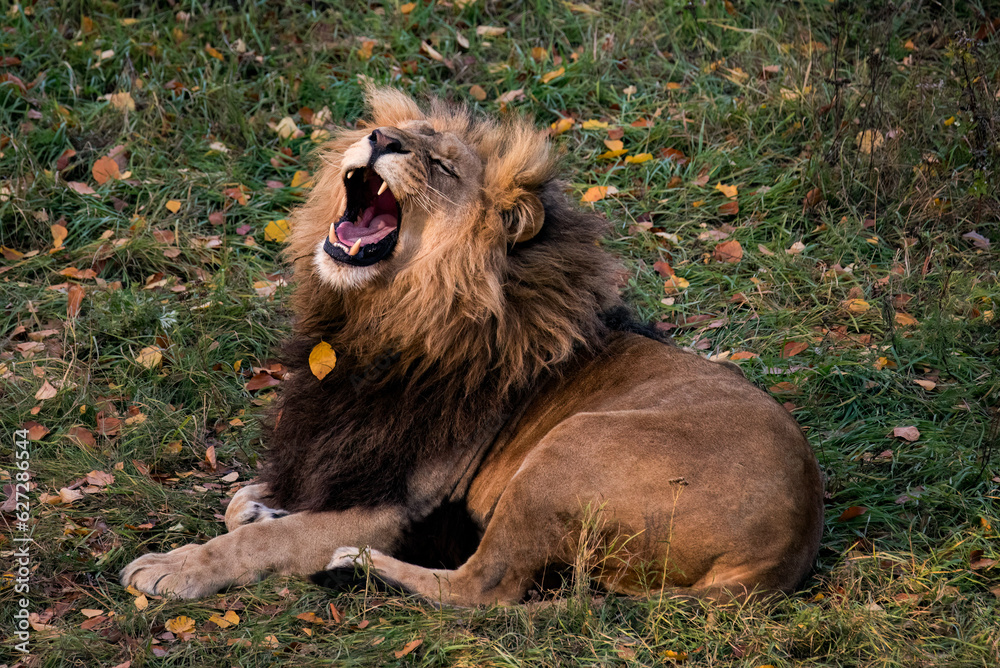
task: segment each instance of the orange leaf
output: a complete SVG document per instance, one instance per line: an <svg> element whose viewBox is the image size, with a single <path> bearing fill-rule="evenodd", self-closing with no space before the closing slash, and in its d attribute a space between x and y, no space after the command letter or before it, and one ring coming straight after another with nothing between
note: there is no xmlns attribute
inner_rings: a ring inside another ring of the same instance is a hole
<svg viewBox="0 0 1000 668"><path fill-rule="evenodd" d="M176 200L169 200L165 205L168 210L172 213L177 213L180 209L182 205L180 201Z"/></svg>
<svg viewBox="0 0 1000 668"><path fill-rule="evenodd" d="M111 180L116 180L120 178L121 174L117 162L111 158L106 156L98 159L94 164L92 168L92 174L95 180L100 186Z"/></svg>
<svg viewBox="0 0 1000 668"><path fill-rule="evenodd" d="M850 506L842 512L842 514L837 518L836 522L844 522L858 517L866 513L868 509L866 507L858 506Z"/></svg>
<svg viewBox="0 0 1000 668"><path fill-rule="evenodd" d="M315 377L321 380L327 376L335 367L337 360L336 353L330 344L324 341L321 341L314 346L309 355L309 363L310 369Z"/></svg>
<svg viewBox="0 0 1000 668"><path fill-rule="evenodd" d="M394 652L395 659L399 659L409 654L422 644L422 639L416 639L406 644L401 650Z"/></svg>
<svg viewBox="0 0 1000 668"><path fill-rule="evenodd" d="M71 319L76 317L79 315L82 299L85 293L85 289L79 285L74 284L69 286L67 294L68 299L67 304L67 317Z"/></svg>
<svg viewBox="0 0 1000 668"><path fill-rule="evenodd" d="M735 240L729 240L721 243L716 246L713 254L715 261L726 263L737 263L743 258L743 250L741 244Z"/></svg>
<svg viewBox="0 0 1000 668"><path fill-rule="evenodd" d="M595 186L590 188L589 188L581 199L581 202L590 203L602 200L607 196L616 194L618 192L616 187L612 186Z"/></svg>
<svg viewBox="0 0 1000 668"><path fill-rule="evenodd" d="M561 67L556 70L548 72L542 75L540 79L542 83L546 84L561 76L565 73L565 67Z"/></svg>
<svg viewBox="0 0 1000 668"><path fill-rule="evenodd" d="M800 342L790 341L784 345L781 356L784 358L792 357L808 349L808 344L804 342Z"/></svg>
<svg viewBox="0 0 1000 668"><path fill-rule="evenodd" d="M53 246L56 248L61 248L68 235L68 231L66 227L61 224L57 223L50 226L50 230L53 238Z"/></svg>
<svg viewBox="0 0 1000 668"><path fill-rule="evenodd" d="M739 206L738 202L734 201L730 201L723 204L719 206L718 210L720 214L725 215L737 215L739 211Z"/></svg>
<svg viewBox="0 0 1000 668"><path fill-rule="evenodd" d="M223 62L224 58L223 55L216 49L210 45L205 45L205 51L209 56Z"/></svg>
<svg viewBox="0 0 1000 668"><path fill-rule="evenodd" d="M733 199L737 197L738 191L737 186L733 185L725 185L720 182L714 187L717 191L718 190L724 194L727 198Z"/></svg>

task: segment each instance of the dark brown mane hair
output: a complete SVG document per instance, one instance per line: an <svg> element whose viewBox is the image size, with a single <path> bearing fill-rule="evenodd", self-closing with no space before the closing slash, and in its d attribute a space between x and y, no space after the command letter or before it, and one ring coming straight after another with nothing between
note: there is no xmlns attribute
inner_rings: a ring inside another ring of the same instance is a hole
<svg viewBox="0 0 1000 668"><path fill-rule="evenodd" d="M434 102L426 114L407 96L389 89L369 91L371 118L335 137L321 158L324 162L309 200L294 216L289 254L295 259L294 333L282 352L291 377L284 383L266 435L270 443L263 478L270 485L279 505L290 510L325 510L400 502L407 498L409 477L420 462L455 459L457 453L493 436L527 394L580 357L600 352L609 329L602 315L622 308L616 284L617 264L597 245L605 226L600 216L573 208L562 191L547 140L527 121L478 118L467 109ZM374 128L425 118L440 131L452 131L478 152L486 168L481 212L460 231L451 252L427 253L413 266L354 289L338 291L322 283L313 265L313 250L343 206L338 165L344 150ZM546 213L541 231L528 242L508 244L510 217L526 192L539 197ZM331 344L339 356L335 369L321 382L308 369L308 354L320 339Z"/></svg>

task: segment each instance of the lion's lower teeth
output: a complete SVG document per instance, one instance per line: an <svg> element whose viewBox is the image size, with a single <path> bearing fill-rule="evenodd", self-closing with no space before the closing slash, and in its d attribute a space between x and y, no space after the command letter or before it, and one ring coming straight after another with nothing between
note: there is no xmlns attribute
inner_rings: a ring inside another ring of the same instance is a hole
<svg viewBox="0 0 1000 668"><path fill-rule="evenodd" d="M347 255L354 256L359 252L361 245L361 240L359 239L354 242Z"/></svg>

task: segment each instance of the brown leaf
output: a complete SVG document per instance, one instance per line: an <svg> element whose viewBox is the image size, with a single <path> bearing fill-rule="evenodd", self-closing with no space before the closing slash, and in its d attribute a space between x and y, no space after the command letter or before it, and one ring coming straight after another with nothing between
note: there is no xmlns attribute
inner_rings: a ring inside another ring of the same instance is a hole
<svg viewBox="0 0 1000 668"><path fill-rule="evenodd" d="M739 263L743 256L743 250L741 244L736 240L728 240L717 245L714 250L713 257L716 262L729 263Z"/></svg>
<svg viewBox="0 0 1000 668"><path fill-rule="evenodd" d="M247 391L255 391L276 385L280 383L278 379L263 371L256 374L247 382L246 387Z"/></svg>
<svg viewBox="0 0 1000 668"><path fill-rule="evenodd" d="M842 514L837 518L836 522L844 522L858 517L866 513L868 509L866 507L858 506L850 506L842 512Z"/></svg>
<svg viewBox="0 0 1000 668"><path fill-rule="evenodd" d="M814 188L807 193L803 201L802 208L803 212L816 207L819 203L823 201L822 192L820 188Z"/></svg>
<svg viewBox="0 0 1000 668"><path fill-rule="evenodd" d="M672 148L665 148L660 149L659 154L662 159L670 160L680 166L684 166L688 164L690 160L682 151Z"/></svg>
<svg viewBox="0 0 1000 668"><path fill-rule="evenodd" d="M739 206L738 202L734 201L730 201L719 206L718 210L720 214L725 215L737 215L739 212Z"/></svg>
<svg viewBox="0 0 1000 668"><path fill-rule="evenodd" d="M658 261L653 263L653 269L662 277L666 278L674 275L675 273L671 266L667 262L663 261Z"/></svg>
<svg viewBox="0 0 1000 668"><path fill-rule="evenodd" d="M416 639L406 644L401 650L394 652L395 659L399 659L409 654L422 644L422 639Z"/></svg>
<svg viewBox="0 0 1000 668"><path fill-rule="evenodd" d="M809 348L808 343L791 341L784 345L782 352L782 358L787 358L795 356Z"/></svg>
<svg viewBox="0 0 1000 668"><path fill-rule="evenodd" d="M107 486L114 482L114 475L102 471L94 470L86 475L86 480L89 484L100 487Z"/></svg>
<svg viewBox="0 0 1000 668"><path fill-rule="evenodd" d="M79 315L83 297L86 291L81 285L73 284L69 286L67 293L67 317L71 319L75 318Z"/></svg>
<svg viewBox="0 0 1000 668"><path fill-rule="evenodd" d="M78 193L82 195L96 195L96 191L88 185L84 183L75 181L69 181L66 185Z"/></svg>
<svg viewBox="0 0 1000 668"><path fill-rule="evenodd" d="M28 430L28 441L38 441L45 437L50 431L48 428L34 421L28 421L22 424L22 428Z"/></svg>
<svg viewBox="0 0 1000 668"><path fill-rule="evenodd" d="M898 438L900 438L909 442L916 442L920 437L920 431L914 426L903 426L894 428L892 436Z"/></svg>
<svg viewBox="0 0 1000 668"><path fill-rule="evenodd" d="M105 411L99 411L96 416L97 430L99 434L108 437L113 437L118 435L120 430L121 421L117 418L113 416L106 415Z"/></svg>
<svg viewBox="0 0 1000 668"><path fill-rule="evenodd" d="M92 433L87 429L83 427L73 427L68 430L67 435L70 439L72 441L85 447L96 448L96 440Z"/></svg>
<svg viewBox="0 0 1000 668"><path fill-rule="evenodd" d="M470 95L476 100L481 102L486 100L487 94L485 90L481 86L477 85L472 85L469 90Z"/></svg>
<svg viewBox="0 0 1000 668"><path fill-rule="evenodd" d="M207 447L204 458L213 471L217 468L217 458L214 445Z"/></svg>

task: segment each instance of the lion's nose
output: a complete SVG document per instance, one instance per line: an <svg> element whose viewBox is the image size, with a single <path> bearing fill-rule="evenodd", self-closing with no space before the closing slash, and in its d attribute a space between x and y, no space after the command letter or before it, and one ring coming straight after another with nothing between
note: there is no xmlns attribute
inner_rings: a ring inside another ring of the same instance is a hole
<svg viewBox="0 0 1000 668"><path fill-rule="evenodd" d="M379 150L383 153L402 153L402 143L397 139L387 134L379 129L375 129L369 137L369 141L373 144L373 148Z"/></svg>

